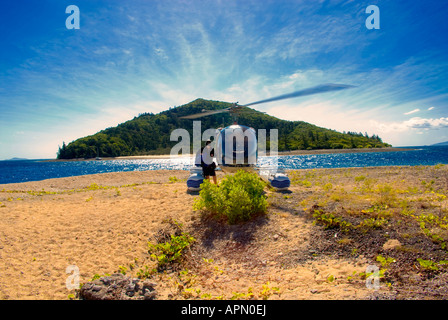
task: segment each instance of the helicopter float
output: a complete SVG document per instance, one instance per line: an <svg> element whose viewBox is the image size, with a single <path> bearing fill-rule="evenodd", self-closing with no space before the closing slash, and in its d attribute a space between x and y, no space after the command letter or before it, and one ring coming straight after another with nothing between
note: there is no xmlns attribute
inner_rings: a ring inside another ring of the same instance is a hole
<svg viewBox="0 0 448 320"><path fill-rule="evenodd" d="M246 125L237 124L237 118L240 113L253 111L252 109L244 108L253 105L310 95L332 91L341 90L354 87L350 85L338 84L325 84L270 98L242 105L235 103L231 106L227 108L216 110L204 110L200 113L184 116L180 119L195 119L207 116L223 113L231 113L234 119L233 124L224 128L217 129L214 139L215 147L214 146L217 170L221 170L225 173L233 173L239 170L255 172L264 180L268 182L272 187L279 191L286 190L290 187L290 181L283 168L276 166L257 166L258 150L258 146L257 137L255 129ZM187 181L187 187L189 191L199 191L202 183L204 179L201 166L197 163L190 170L190 175Z"/></svg>

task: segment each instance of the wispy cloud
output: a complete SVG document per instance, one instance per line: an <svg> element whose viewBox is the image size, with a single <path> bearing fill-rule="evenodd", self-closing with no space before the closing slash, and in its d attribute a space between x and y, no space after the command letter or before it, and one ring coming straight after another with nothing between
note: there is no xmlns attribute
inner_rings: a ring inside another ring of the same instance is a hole
<svg viewBox="0 0 448 320"><path fill-rule="evenodd" d="M420 111L420 109L415 109L405 113L403 114L405 115L410 115L416 113Z"/></svg>

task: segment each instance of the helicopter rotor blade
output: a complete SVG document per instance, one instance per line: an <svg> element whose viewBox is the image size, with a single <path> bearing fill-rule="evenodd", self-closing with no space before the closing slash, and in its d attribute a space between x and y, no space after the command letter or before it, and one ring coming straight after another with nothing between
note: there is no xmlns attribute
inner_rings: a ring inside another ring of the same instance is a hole
<svg viewBox="0 0 448 320"><path fill-rule="evenodd" d="M278 96L263 100L258 101L243 105L245 107L258 104L287 99L291 98L298 97L320 93L332 91L336 91L354 87L354 86L350 85L338 84L325 84L301 90L291 93Z"/></svg>
<svg viewBox="0 0 448 320"><path fill-rule="evenodd" d="M222 113L231 111L230 110L230 108L224 108L226 109L214 110L206 111L204 112L185 116L179 118L181 119L194 119L199 118L205 116Z"/></svg>
<svg viewBox="0 0 448 320"><path fill-rule="evenodd" d="M265 114L266 112L250 109L244 109L240 110L234 112L238 114L243 114L258 113L263 113Z"/></svg>

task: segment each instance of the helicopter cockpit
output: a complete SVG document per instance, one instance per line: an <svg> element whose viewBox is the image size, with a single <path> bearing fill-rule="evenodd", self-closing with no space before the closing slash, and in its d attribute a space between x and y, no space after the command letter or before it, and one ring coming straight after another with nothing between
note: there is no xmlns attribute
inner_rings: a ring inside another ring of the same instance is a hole
<svg viewBox="0 0 448 320"><path fill-rule="evenodd" d="M252 169L256 166L257 160L257 139L255 131L253 128L243 125L234 124L232 125L220 130L216 138L216 160L223 171L233 172L239 169Z"/></svg>

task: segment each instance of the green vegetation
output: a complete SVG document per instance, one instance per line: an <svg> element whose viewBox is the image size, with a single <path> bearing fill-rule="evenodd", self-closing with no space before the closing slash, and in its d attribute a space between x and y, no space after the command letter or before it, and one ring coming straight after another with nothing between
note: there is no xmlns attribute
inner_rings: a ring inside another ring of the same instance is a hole
<svg viewBox="0 0 448 320"><path fill-rule="evenodd" d="M259 296L261 296L263 300L268 300L270 296L274 293L277 293L281 290L277 287L272 287L271 288L270 283L269 280L266 284L262 285L262 289L259 294Z"/></svg>
<svg viewBox="0 0 448 320"><path fill-rule="evenodd" d="M313 216L315 219L314 224L319 223L323 225L325 229L329 229L338 228L343 232L347 232L352 228L353 228L352 224L344 220L340 217L338 217L331 213L326 213L322 212L319 210L314 210L314 212Z"/></svg>
<svg viewBox="0 0 448 320"><path fill-rule="evenodd" d="M119 268L118 272L124 275L126 275L128 269L124 266L119 266Z"/></svg>
<svg viewBox="0 0 448 320"><path fill-rule="evenodd" d="M192 245L196 240L196 239L187 233L183 232L179 236L171 235L171 239L168 241L156 244L148 243L149 248L149 252L151 255L151 257L157 261L159 269L163 269L167 264L175 262L180 262L182 258L184 251Z"/></svg>
<svg viewBox="0 0 448 320"><path fill-rule="evenodd" d="M154 154L169 154L171 149L177 142L170 141L170 134L174 129L185 128L193 137L193 121L179 118L183 116L200 112L204 109L209 110L221 109L231 107L230 103L198 99L183 106L171 108L158 114L148 113L141 114L133 119L113 127L105 129L93 135L78 139L66 145L64 141L57 153L57 159L108 157ZM295 150L365 148L377 148L391 146L384 142L376 135L369 136L365 134L352 132L339 132L323 128L301 121L286 121L257 111L249 113L244 113L239 116L239 123L246 124L256 129L267 129L267 150L270 150L269 141L269 129L278 129L278 151ZM232 123L231 115L224 113L217 116L210 116L201 118L201 125L203 129L224 127Z"/></svg>
<svg viewBox="0 0 448 320"><path fill-rule="evenodd" d="M170 176L169 178L169 182L171 183L175 183L180 181L180 179L179 179L175 176Z"/></svg>
<svg viewBox="0 0 448 320"><path fill-rule="evenodd" d="M157 273L157 269L153 268L148 267L150 266L145 265L137 271L136 276L141 279L145 279L150 278L153 274Z"/></svg>
<svg viewBox="0 0 448 320"><path fill-rule="evenodd" d="M229 299L232 300L246 300L253 299L254 295L252 286L251 288L250 286L247 291L247 293L233 292L233 296Z"/></svg>
<svg viewBox="0 0 448 320"><path fill-rule="evenodd" d="M416 260L420 263L419 264L423 270L432 271L437 271L441 268L439 267L444 267L448 266L448 261L444 260L438 261L440 262L436 262L429 260L425 260L420 258Z"/></svg>
<svg viewBox="0 0 448 320"><path fill-rule="evenodd" d="M211 183L207 180L203 182L199 196L194 203L194 210L200 210L205 209L214 215L219 218L225 219L228 223L233 224L249 220L254 214L267 212L267 201L264 192L265 183L255 174L240 170L233 175L227 175L221 182L219 186Z"/></svg>
<svg viewBox="0 0 448 320"><path fill-rule="evenodd" d="M337 229L348 237L359 231L365 234L375 234L375 231L382 230L386 231L383 236L387 238L391 236L391 230L398 229L403 240L418 236L431 241L443 250L448 251L448 217L446 189L446 183L444 179L439 179L436 170L441 170L444 166L424 167L430 170L424 179L410 179L404 176L399 178L400 168L384 172L385 177L372 177L365 173L351 176L349 170L342 172L326 169L325 173L314 170L295 170L289 172L292 184L304 188L311 188L313 193L297 202L296 207L301 207L305 211L309 211L314 224L322 225L325 229ZM342 239L338 243L342 245L351 243ZM421 171L420 166L408 170L413 171ZM338 172L337 177L332 172ZM401 250L407 250L406 246Z"/></svg>
<svg viewBox="0 0 448 320"><path fill-rule="evenodd" d="M383 255L378 255L376 259L376 261L380 262L382 267L387 267L391 264L397 261L394 258L388 257L387 258L382 256Z"/></svg>

